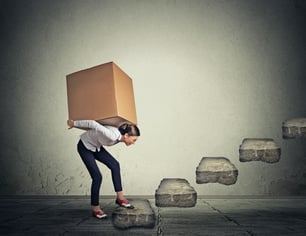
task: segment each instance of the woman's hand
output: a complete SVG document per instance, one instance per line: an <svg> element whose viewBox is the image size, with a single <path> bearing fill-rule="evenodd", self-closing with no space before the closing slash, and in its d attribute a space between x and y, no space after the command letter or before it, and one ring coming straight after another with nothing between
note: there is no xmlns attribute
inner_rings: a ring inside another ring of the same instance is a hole
<svg viewBox="0 0 306 236"><path fill-rule="evenodd" d="M70 129L74 127L74 120L68 119L70 120L67 120L68 129Z"/></svg>

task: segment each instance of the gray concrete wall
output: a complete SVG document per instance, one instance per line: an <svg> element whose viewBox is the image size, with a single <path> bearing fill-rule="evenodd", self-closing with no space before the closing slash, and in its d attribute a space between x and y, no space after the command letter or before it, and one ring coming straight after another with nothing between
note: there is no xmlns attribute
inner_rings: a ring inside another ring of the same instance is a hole
<svg viewBox="0 0 306 236"><path fill-rule="evenodd" d="M121 144L107 149L120 161L125 193L133 195L153 195L162 178L186 178L200 195L306 195L306 149L305 140L282 140L281 124L286 119L306 116L306 2L301 0L263 1L230 0L226 1L217 0L187 1L180 0L148 1L129 0L49 1L8 1L0 0L1 48L0 90L1 108L0 127L1 131L0 194L90 194L90 178L76 151L76 146L81 130L67 130L66 74L110 61L114 61L133 78L139 125L143 134L135 146L127 148ZM228 186L217 184L196 185L195 169L203 156L225 156L240 170L236 185ZM239 146L244 138L272 138L283 148L280 162L273 164L259 162L239 163ZM101 194L110 195L113 191L109 170L100 165L104 177Z"/></svg>

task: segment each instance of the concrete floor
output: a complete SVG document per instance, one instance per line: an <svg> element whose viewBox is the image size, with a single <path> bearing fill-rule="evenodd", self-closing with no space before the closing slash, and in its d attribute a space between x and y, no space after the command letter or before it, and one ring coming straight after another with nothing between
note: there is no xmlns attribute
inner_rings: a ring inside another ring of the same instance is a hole
<svg viewBox="0 0 306 236"><path fill-rule="evenodd" d="M59 235L72 235L76 236L83 235L156 235L185 235L231 235L235 236L246 235L267 235L271 236L276 235L306 235L306 198L258 198L254 199L240 198L226 198L222 199L214 198L198 198L196 206L192 208L156 208L154 198L149 199L156 215L156 223L155 227L150 229L140 228L133 228L125 230L119 230L113 227L111 217L111 213L116 207L114 200L109 198L101 199L101 204L110 217L106 220L99 220L92 217L88 203L88 197L42 197L37 196L33 197L0 197L0 235Z"/></svg>

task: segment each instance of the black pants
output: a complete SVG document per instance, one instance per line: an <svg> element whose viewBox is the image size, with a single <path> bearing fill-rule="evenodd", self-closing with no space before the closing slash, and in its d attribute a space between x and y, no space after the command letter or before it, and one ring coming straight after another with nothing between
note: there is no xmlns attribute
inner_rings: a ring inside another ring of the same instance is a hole
<svg viewBox="0 0 306 236"><path fill-rule="evenodd" d="M100 188L102 181L102 176L100 171L97 165L96 160L97 160L106 165L111 171L112 179L114 187L115 192L119 192L122 191L122 187L120 170L120 166L118 161L109 153L102 147L99 152L93 152L87 149L84 145L82 141L80 140L77 146L80 155L86 167L87 168L92 179L91 192L91 205L95 206L99 205L99 196Z"/></svg>

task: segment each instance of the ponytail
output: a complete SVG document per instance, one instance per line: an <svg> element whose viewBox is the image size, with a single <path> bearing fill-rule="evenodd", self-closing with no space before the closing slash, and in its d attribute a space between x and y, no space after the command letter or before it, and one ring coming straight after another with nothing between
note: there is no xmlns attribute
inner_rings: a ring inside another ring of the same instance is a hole
<svg viewBox="0 0 306 236"><path fill-rule="evenodd" d="M129 134L127 135L131 136L140 136L140 132L139 128L136 125L125 123L123 124L118 128L120 133L121 133L121 135Z"/></svg>

